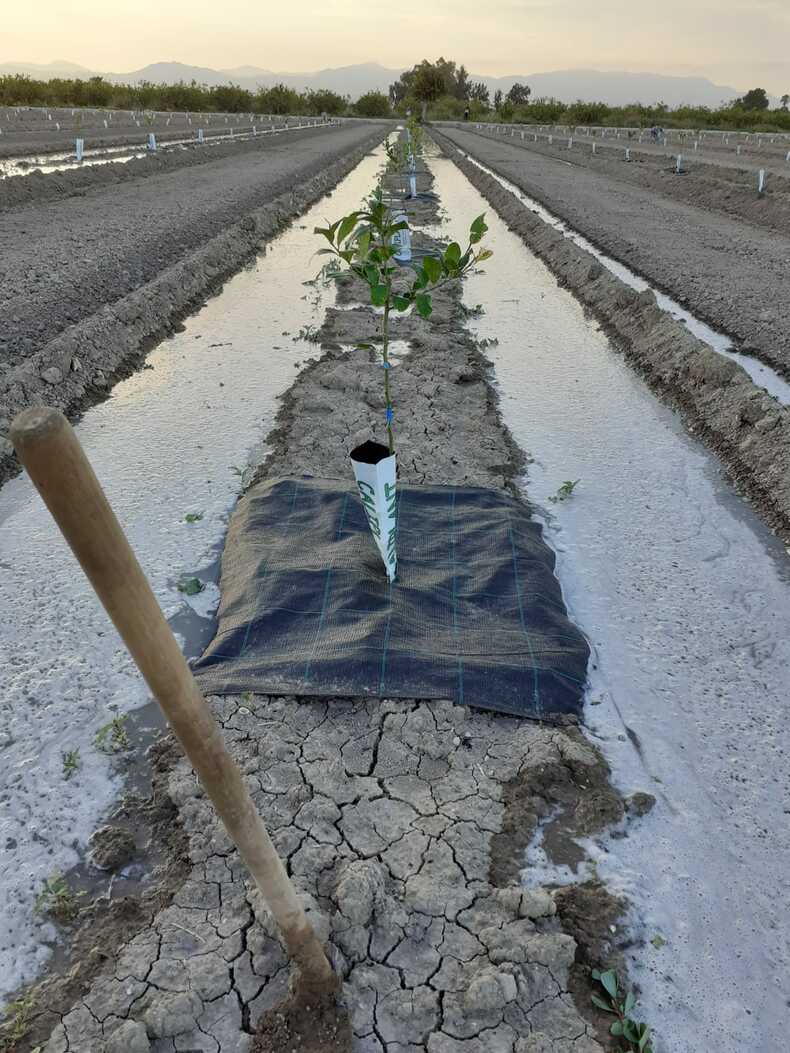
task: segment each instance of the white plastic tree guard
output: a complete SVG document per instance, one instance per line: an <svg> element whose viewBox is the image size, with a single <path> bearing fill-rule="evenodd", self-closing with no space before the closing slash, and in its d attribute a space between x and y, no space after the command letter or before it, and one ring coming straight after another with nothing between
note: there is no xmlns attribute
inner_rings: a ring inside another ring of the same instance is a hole
<svg viewBox="0 0 790 1053"><path fill-rule="evenodd" d="M394 582L397 569L397 471L395 454L390 454L387 447L373 442L366 442L352 450L350 455L359 493L375 542L383 560L389 582Z"/></svg>

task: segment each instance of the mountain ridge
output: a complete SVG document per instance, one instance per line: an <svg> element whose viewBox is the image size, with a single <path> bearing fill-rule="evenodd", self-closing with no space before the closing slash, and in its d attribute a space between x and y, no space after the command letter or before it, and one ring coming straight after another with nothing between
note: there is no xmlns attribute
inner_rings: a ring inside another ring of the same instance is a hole
<svg viewBox="0 0 790 1053"><path fill-rule="evenodd" d="M715 106L731 101L744 93L729 86L715 84L706 77L676 76L646 72L612 71L578 68L537 73L492 77L471 74L472 80L482 80L492 93L499 89L505 92L516 82L530 84L533 97L552 96L568 103L581 99L619 105L637 102L648 104L663 102L672 107L683 104ZM125 73L103 73L110 82L135 84L144 81L171 83L193 80L211 86L232 83L251 90L280 83L299 90L328 89L353 98L372 90L386 91L391 83L401 75L403 68L389 68L375 62L360 63L308 72L277 72L252 65L246 65L225 69L191 65L174 61L162 61ZM48 64L20 63L0 64L0 73L21 73L41 78L54 77L88 77L98 73L62 59Z"/></svg>

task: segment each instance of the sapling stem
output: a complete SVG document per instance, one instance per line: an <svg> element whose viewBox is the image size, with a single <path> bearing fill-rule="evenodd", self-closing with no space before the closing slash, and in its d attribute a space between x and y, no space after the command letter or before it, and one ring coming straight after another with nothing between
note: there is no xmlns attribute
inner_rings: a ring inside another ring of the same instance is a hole
<svg viewBox="0 0 790 1053"><path fill-rule="evenodd" d="M391 455L395 452L389 357L390 315L393 310L403 312L413 305L423 319L429 318L433 310L431 294L452 280L459 279L492 254L488 249L475 249L487 230L483 215L476 218L470 226L469 242L465 251L455 241L437 255L424 258L421 263L411 265L411 286L400 292L394 288L394 275L407 273L394 260L396 252L393 242L408 225L405 219L396 219L383 199L383 193L379 187L366 210L351 213L325 228L315 228L315 233L325 237L331 247L318 250L322 254L331 254L346 264L353 274L368 286L371 305L384 308L381 329L382 355L388 448ZM398 156L396 150L387 142L387 154L391 162ZM358 348L372 351L372 344L359 344Z"/></svg>
<svg viewBox="0 0 790 1053"><path fill-rule="evenodd" d="M389 348L389 319L392 290L391 276L387 278L387 297L384 307L382 327L382 354L384 373L384 383L388 444L390 456L394 453L394 437L391 418L392 410L389 375L390 369L388 352Z"/></svg>

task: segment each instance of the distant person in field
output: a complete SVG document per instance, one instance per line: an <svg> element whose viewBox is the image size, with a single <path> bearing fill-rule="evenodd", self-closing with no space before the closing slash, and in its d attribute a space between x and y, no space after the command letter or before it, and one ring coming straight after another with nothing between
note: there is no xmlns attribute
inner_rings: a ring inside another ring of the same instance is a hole
<svg viewBox="0 0 790 1053"><path fill-rule="evenodd" d="M468 121L470 117L470 111L468 107L464 110L464 121Z"/></svg>

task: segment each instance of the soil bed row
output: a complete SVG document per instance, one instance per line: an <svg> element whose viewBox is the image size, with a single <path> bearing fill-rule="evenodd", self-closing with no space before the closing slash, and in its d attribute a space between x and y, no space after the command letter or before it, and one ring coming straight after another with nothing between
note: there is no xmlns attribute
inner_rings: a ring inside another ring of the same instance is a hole
<svg viewBox="0 0 790 1053"><path fill-rule="evenodd" d="M0 303L5 352L0 352L0 481L15 473L18 467L6 435L12 417L27 406L44 403L56 406L72 416L106 396L116 381L139 367L147 351L271 238L354 166L372 144L382 139L382 130L364 126L305 134L302 143L270 144L265 158L246 158L250 170L233 155L195 170L178 168L160 178L92 191L93 209L73 199L54 206L7 213L0 223L37 229L50 227L41 237L58 240L58 225L66 237L92 213L91 257L68 256L59 272L39 271L32 282L13 268L15 262L40 267L40 246L16 243L17 260L9 253L5 302ZM204 198L188 210L169 211L168 203L188 195L194 178ZM135 220L135 202L156 202L161 212L140 223ZM107 238L108 211L116 208L124 220L112 219L120 234L114 243ZM161 220L174 224L168 231L150 229ZM229 178L221 190L218 186L227 171ZM161 239L161 248L149 240L154 237ZM97 269L96 257L107 263Z"/></svg>
<svg viewBox="0 0 790 1053"><path fill-rule="evenodd" d="M758 169L767 163L758 161L723 164L694 152L689 146L680 146L672 153L644 149L638 142L596 143L596 153L592 154L592 143L584 138L574 137L572 147L568 148L568 137L556 136L551 144L540 134L536 142L528 129L522 141L520 128L498 132L483 125L476 134L490 140L504 142L529 154L549 158L575 168L597 172L622 182L630 183L704 210L719 212L767 229L786 232L790 226L790 179L785 168L770 172L763 195L758 193ZM676 173L676 155L682 154L681 174ZM629 160L624 159L626 148L629 152Z"/></svg>
<svg viewBox="0 0 790 1053"><path fill-rule="evenodd" d="M337 130L337 125L321 125L313 128L282 130L252 138L237 138L211 142L185 144L177 149L164 149L125 161L118 160L102 164L86 164L62 171L46 173L35 171L25 175L12 176L0 182L0 212L13 208L37 205L42 202L80 195L94 188L116 185L180 169L267 149L275 138L286 137L288 141L313 136L330 135ZM135 144L141 149L145 149L145 142L138 139Z"/></svg>
<svg viewBox="0 0 790 1053"><path fill-rule="evenodd" d="M699 318L734 341L734 350L755 356L786 377L790 377L790 289L786 280L790 243L787 231L766 230L747 222L669 198L660 192L623 181L619 174L630 166L612 161L605 173L574 165L461 129L438 129L457 146L508 179L616 260L623 262L657 288L665 292Z"/></svg>
<svg viewBox="0 0 790 1053"><path fill-rule="evenodd" d="M681 410L690 429L720 456L739 490L750 499L766 522L786 540L790 540L790 411L757 387L741 367L712 350L657 306L653 292L637 293L605 269L596 259L540 219L495 179L470 162L445 136L435 133L448 155L532 251L544 260L560 281L598 318L634 367L643 375L654 390Z"/></svg>
<svg viewBox="0 0 790 1053"><path fill-rule="evenodd" d="M186 842L187 879L164 908L111 958L103 960L69 1012L36 994L37 1022L36 1040L52 1030L44 1053L196 1050L227 1053L279 1053L288 1048L382 1053L600 1053L604 1021L590 1014L588 966L616 960L620 906L596 885L524 889L519 876L525 849L541 819L553 818L551 847L559 859L574 839L636 815L611 787L604 761L573 724L552 727L474 711L442 701L279 698L249 694L210 700L231 748L243 767L254 797L344 981L342 1010L289 993L288 969L268 913L245 879L245 872L183 758L175 759L165 778ZM411 315L395 321L393 337L409 346L393 369L400 478L516 488L524 463L502 424L486 360L465 327L459 289L450 286L435 295L431 324ZM344 279L319 335L323 355L305 368L285 398L258 478L308 474L347 478L349 449L383 429L381 370L373 353L350 349L357 341L374 338L379 321L353 280ZM437 202L422 197L406 205L412 224L437 223ZM412 246L430 249L431 241L415 231ZM421 170L417 187L429 190L431 177Z"/></svg>

